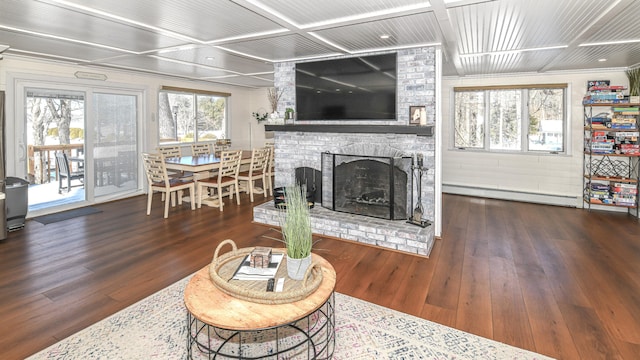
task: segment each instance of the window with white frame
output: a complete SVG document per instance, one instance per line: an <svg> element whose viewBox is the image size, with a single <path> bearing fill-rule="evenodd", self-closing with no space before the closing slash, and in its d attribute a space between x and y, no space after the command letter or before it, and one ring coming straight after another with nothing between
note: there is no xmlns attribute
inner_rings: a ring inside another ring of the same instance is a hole
<svg viewBox="0 0 640 360"><path fill-rule="evenodd" d="M158 106L159 144L176 143L189 143L210 141L227 138L228 121L227 112L227 101L230 94L178 88L163 87L159 93Z"/></svg>
<svg viewBox="0 0 640 360"><path fill-rule="evenodd" d="M460 149L474 149L486 151L505 152L537 152L564 153L566 149L566 106L567 84L552 84L550 85L534 85L499 87L454 88L454 130L453 135L454 147Z"/></svg>

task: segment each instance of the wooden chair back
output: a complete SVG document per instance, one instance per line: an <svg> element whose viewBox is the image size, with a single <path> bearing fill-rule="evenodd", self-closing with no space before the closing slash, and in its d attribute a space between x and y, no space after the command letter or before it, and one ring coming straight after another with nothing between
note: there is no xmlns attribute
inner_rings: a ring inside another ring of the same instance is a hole
<svg viewBox="0 0 640 360"><path fill-rule="evenodd" d="M230 177L234 178L238 175L240 167L240 163L242 156L242 150L233 150L231 151L223 151L220 156L220 165L218 174L218 178L219 182L226 177Z"/></svg>
<svg viewBox="0 0 640 360"><path fill-rule="evenodd" d="M170 187L169 180L166 169L164 161L164 156L160 153L143 153L142 155L144 167L149 184L149 186L161 186Z"/></svg>
<svg viewBox="0 0 640 360"><path fill-rule="evenodd" d="M211 144L207 143L193 143L195 144L191 144L192 154L193 156L208 155L213 154L212 148Z"/></svg>
<svg viewBox="0 0 640 360"><path fill-rule="evenodd" d="M250 178L252 175L261 174L266 172L266 168L268 164L269 149L265 147L263 148L257 148L253 149L251 163L249 171Z"/></svg>
<svg viewBox="0 0 640 360"><path fill-rule="evenodd" d="M268 150L267 166L266 170L268 173L272 173L275 165L274 162L275 147L273 143L267 143L265 146Z"/></svg>
<svg viewBox="0 0 640 360"><path fill-rule="evenodd" d="M167 146L160 146L158 147L158 151L166 158L180 157L182 156L181 147L178 145L169 145Z"/></svg>

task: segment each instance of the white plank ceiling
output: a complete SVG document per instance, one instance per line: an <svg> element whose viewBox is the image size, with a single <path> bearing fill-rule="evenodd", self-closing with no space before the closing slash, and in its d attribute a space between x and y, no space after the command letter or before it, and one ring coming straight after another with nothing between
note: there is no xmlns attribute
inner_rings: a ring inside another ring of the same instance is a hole
<svg viewBox="0 0 640 360"><path fill-rule="evenodd" d="M301 60L432 45L441 46L443 53L443 75L458 76L607 68L627 68L640 65L640 1L632 0L339 0L109 0L0 0L0 50L3 54L52 59L86 66L115 68L250 87L267 87L273 85L273 62Z"/></svg>

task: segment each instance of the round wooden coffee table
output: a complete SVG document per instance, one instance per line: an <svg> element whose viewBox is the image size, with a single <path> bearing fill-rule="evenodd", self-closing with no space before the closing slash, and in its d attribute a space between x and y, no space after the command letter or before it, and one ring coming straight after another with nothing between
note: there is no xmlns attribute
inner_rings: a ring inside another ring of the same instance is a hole
<svg viewBox="0 0 640 360"><path fill-rule="evenodd" d="M187 310L188 359L274 359L287 358L328 359L332 358L335 345L335 324L334 291L336 279L335 271L331 264L317 254L312 254L313 260L321 266L323 275L322 281L318 289L302 300L283 304L261 304L236 298L223 292L211 282L208 265L194 275L185 288L184 300Z"/></svg>

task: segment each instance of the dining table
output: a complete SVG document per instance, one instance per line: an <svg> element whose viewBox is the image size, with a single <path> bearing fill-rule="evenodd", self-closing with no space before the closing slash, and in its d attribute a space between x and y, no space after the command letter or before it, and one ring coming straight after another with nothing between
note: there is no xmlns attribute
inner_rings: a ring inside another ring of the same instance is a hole
<svg viewBox="0 0 640 360"><path fill-rule="evenodd" d="M167 170L190 172L195 175L193 178L196 183L196 188L198 188L197 183L198 179L203 178L197 174L205 174L217 170L220 165L220 157L213 154L207 155L169 157L165 158L165 166ZM251 166L252 151L243 149L240 164L241 168ZM214 207L217 207L217 199L212 199L208 200L203 200L202 204ZM187 201L190 199L186 198L183 200ZM196 196L200 196L197 193Z"/></svg>
<svg viewBox="0 0 640 360"><path fill-rule="evenodd" d="M171 157L165 158L165 166L167 170L187 171L195 173L215 170L219 168L220 158L212 153L208 155L189 156ZM249 150L242 150L241 166L251 164L251 156L252 152Z"/></svg>

